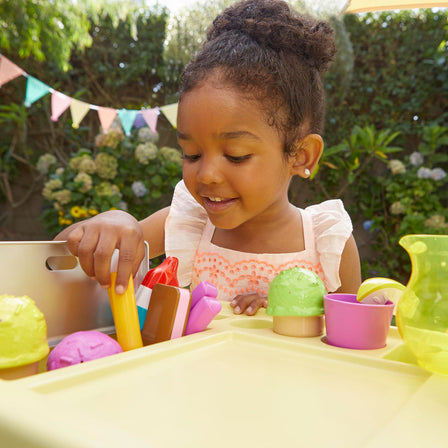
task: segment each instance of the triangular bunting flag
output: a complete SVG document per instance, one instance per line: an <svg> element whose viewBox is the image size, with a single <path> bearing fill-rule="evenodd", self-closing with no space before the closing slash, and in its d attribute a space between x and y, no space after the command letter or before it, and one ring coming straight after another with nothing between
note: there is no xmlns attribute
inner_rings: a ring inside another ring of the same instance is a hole
<svg viewBox="0 0 448 448"><path fill-rule="evenodd" d="M117 111L117 112L121 121L124 130L127 136L131 136L131 130L135 119L138 112L137 110L133 110L121 109Z"/></svg>
<svg viewBox="0 0 448 448"><path fill-rule="evenodd" d="M84 102L74 99L73 98L70 104L70 108L72 117L72 127L76 129L79 128L79 125L82 120L90 109L90 105Z"/></svg>
<svg viewBox="0 0 448 448"><path fill-rule="evenodd" d="M10 81L23 74L24 72L22 69L13 63L8 59L2 55L0 55L0 87Z"/></svg>
<svg viewBox="0 0 448 448"><path fill-rule="evenodd" d="M157 120L158 120L159 110L156 108L151 109L141 110L140 112L145 120L147 124L154 134L156 132ZM177 115L177 110L176 113Z"/></svg>
<svg viewBox="0 0 448 448"><path fill-rule="evenodd" d="M160 108L163 113L170 123L176 130L177 126L177 115L178 103L174 103L169 105L163 106Z"/></svg>
<svg viewBox="0 0 448 448"><path fill-rule="evenodd" d="M98 114L102 129L105 134L108 130L111 125L117 114L117 110L115 109L104 107L98 107Z"/></svg>
<svg viewBox="0 0 448 448"><path fill-rule="evenodd" d="M134 128L139 129L145 126L147 126L147 124L144 119L142 113L141 115L141 111L139 112L138 112L134 121L133 126Z"/></svg>
<svg viewBox="0 0 448 448"><path fill-rule="evenodd" d="M33 103L45 95L50 92L50 87L44 83L37 79L31 76L28 76L25 99L24 103L26 107L30 107Z"/></svg>
<svg viewBox="0 0 448 448"><path fill-rule="evenodd" d="M73 99L59 92L53 91L51 98L51 108L52 112L51 119L53 121L57 121L61 114L67 109Z"/></svg>

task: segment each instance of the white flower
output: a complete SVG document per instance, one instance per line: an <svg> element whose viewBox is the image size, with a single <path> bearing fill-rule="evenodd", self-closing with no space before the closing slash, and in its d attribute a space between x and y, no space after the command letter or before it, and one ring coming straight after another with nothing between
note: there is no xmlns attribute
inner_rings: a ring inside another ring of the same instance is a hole
<svg viewBox="0 0 448 448"><path fill-rule="evenodd" d="M420 167L417 172L417 177L420 178L424 179L428 179L432 177L432 170L429 168L424 167Z"/></svg>
<svg viewBox="0 0 448 448"><path fill-rule="evenodd" d="M393 175L400 174L402 174L406 172L406 169L404 165L400 160L394 159L388 163L388 167L391 171Z"/></svg>
<svg viewBox="0 0 448 448"><path fill-rule="evenodd" d="M448 228L448 224L446 223L445 222L445 217L441 215L436 214L427 219L424 223L425 227L432 227L437 229Z"/></svg>
<svg viewBox="0 0 448 448"><path fill-rule="evenodd" d="M445 171L441 168L433 168L431 172L431 177L436 181L438 181L444 179L447 175Z"/></svg>
<svg viewBox="0 0 448 448"><path fill-rule="evenodd" d="M398 201L396 201L390 206L390 210L391 214L395 215L404 214L406 211L405 207Z"/></svg>
<svg viewBox="0 0 448 448"><path fill-rule="evenodd" d="M125 201L121 201L117 204L117 208L119 209L127 212L128 210L128 206L126 202Z"/></svg>
<svg viewBox="0 0 448 448"><path fill-rule="evenodd" d="M92 187L93 182L91 176L88 174L84 172L79 172L81 173L78 173L74 180L75 183L79 183L80 185L78 189L79 191L84 193L89 191Z"/></svg>
<svg viewBox="0 0 448 448"><path fill-rule="evenodd" d="M63 184L61 180L59 179L51 179L45 183L42 192L43 196L50 201L53 197L54 190L56 190L62 188Z"/></svg>
<svg viewBox="0 0 448 448"><path fill-rule="evenodd" d="M51 154L47 153L39 157L36 167L39 172L44 175L48 173L50 167L56 163L57 161L56 157Z"/></svg>
<svg viewBox="0 0 448 448"><path fill-rule="evenodd" d="M148 142L143 144L139 144L136 148L135 153L134 153L137 160L141 163L145 165L147 165L148 164L150 160L154 160L157 156L158 152L158 149L156 145L150 142Z"/></svg>
<svg viewBox="0 0 448 448"><path fill-rule="evenodd" d="M131 187L136 197L143 197L147 192L147 190L143 182L139 181L134 181Z"/></svg>
<svg viewBox="0 0 448 448"><path fill-rule="evenodd" d="M417 151L416 151L411 154L409 159L411 164L414 166L418 166L422 165L423 161L423 157L421 153Z"/></svg>
<svg viewBox="0 0 448 448"><path fill-rule="evenodd" d="M148 142L157 142L159 136L157 132L154 133L149 127L143 127L139 129L138 134L138 140L143 143Z"/></svg>

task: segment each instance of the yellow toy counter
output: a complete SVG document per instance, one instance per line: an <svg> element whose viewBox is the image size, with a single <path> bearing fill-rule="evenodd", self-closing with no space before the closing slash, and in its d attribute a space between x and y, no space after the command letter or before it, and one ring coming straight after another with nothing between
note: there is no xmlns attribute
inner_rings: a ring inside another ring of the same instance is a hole
<svg viewBox="0 0 448 448"><path fill-rule="evenodd" d="M386 348L366 351L337 348L326 344L325 337L293 338L273 333L271 319L262 309L255 317L235 316L228 305L224 303L222 312L204 332L13 381L0 381L0 446L7 448L40 447L44 448L133 447L295 447L444 447L448 446L448 377L430 374L417 366L401 340L395 327L391 327Z"/></svg>
<svg viewBox="0 0 448 448"><path fill-rule="evenodd" d="M41 373L15 380L0 380L0 448L107 448L148 447L161 448L298 447L347 448L422 447L435 448L448 446L448 376L434 375L419 367L394 327L390 327L386 347L374 350L354 350L335 347L326 343L325 337L299 338L278 335L272 329L273 319L262 309L253 317L234 315L228 303L223 303L221 312L203 332L51 371L45 372L45 358L41 363ZM31 296L47 319L49 346L54 346L62 337L75 331L98 329L110 334L114 329L107 293L72 263L64 242L1 243L0 285L5 293Z"/></svg>

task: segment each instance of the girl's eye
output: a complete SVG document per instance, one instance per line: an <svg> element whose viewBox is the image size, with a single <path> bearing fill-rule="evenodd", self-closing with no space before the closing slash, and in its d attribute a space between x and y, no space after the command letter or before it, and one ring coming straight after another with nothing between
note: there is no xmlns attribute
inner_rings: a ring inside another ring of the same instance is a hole
<svg viewBox="0 0 448 448"><path fill-rule="evenodd" d="M193 155L189 155L183 154L182 157L183 160L186 160L192 162L197 161L200 157L200 155L198 154Z"/></svg>
<svg viewBox="0 0 448 448"><path fill-rule="evenodd" d="M250 158L252 156L249 154L242 156L234 156L228 155L226 156L229 161L233 163L241 163Z"/></svg>

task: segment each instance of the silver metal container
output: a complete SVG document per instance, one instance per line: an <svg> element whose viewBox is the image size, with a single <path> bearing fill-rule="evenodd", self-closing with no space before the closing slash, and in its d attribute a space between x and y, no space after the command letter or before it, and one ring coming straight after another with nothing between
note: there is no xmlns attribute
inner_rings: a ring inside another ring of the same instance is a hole
<svg viewBox="0 0 448 448"><path fill-rule="evenodd" d="M33 299L44 315L47 323L47 333L49 345L54 346L65 336L77 331L96 329L108 333L114 333L114 324L107 291L101 288L98 283L90 279L81 268L76 257L70 254L65 241L33 241L29 242L0 242L0 294L7 294L20 296L26 295ZM148 249L146 245L145 256L134 282L136 290L149 268Z"/></svg>

